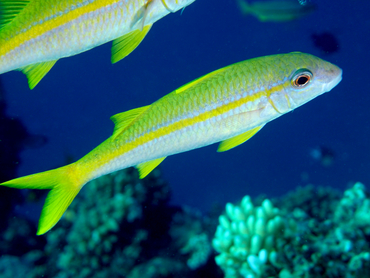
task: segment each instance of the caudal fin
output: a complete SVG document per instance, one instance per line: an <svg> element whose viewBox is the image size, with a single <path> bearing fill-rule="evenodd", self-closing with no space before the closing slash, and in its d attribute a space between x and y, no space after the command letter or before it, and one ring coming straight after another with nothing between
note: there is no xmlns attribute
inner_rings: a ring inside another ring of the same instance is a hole
<svg viewBox="0 0 370 278"><path fill-rule="evenodd" d="M21 189L51 189L48 194L40 216L37 235L41 235L45 233L55 226L84 184L80 182L75 177L73 164L59 168L14 179L0 184L0 186L4 186Z"/></svg>

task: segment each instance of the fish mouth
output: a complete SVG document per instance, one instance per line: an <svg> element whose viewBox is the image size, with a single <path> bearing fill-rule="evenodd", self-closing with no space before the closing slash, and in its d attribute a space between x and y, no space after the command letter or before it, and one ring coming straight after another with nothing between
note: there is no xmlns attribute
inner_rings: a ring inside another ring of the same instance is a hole
<svg viewBox="0 0 370 278"><path fill-rule="evenodd" d="M324 86L324 91L327 92L328 92L338 85L342 79L342 69L336 66L335 67L332 71L332 75L335 76L333 79Z"/></svg>

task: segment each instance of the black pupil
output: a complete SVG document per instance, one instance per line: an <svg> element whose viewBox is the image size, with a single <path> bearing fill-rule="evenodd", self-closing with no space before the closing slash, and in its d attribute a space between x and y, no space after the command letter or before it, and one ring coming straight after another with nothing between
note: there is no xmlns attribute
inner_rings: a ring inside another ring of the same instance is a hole
<svg viewBox="0 0 370 278"><path fill-rule="evenodd" d="M297 79L296 83L301 86L306 84L307 83L309 79L306 75L301 75L303 76L299 76Z"/></svg>

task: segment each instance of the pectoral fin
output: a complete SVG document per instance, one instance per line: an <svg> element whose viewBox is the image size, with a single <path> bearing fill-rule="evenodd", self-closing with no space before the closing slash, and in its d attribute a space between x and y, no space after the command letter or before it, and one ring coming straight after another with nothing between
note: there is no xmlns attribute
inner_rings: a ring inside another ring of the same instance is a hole
<svg viewBox="0 0 370 278"><path fill-rule="evenodd" d="M142 179L145 177L161 163L166 157L161 157L163 158L160 158L142 163L139 164L135 167L138 169L139 173L139 178Z"/></svg>
<svg viewBox="0 0 370 278"><path fill-rule="evenodd" d="M142 30L136 30L114 40L113 43L111 53L112 53L111 60L112 63L115 63L119 61L127 56L138 46L145 37L149 31L152 25L152 24L143 27Z"/></svg>
<svg viewBox="0 0 370 278"><path fill-rule="evenodd" d="M26 76L28 80L29 88L32 89L40 82L43 77L47 74L57 61L58 60L53 60L55 61L51 61L34 64L18 69L23 72Z"/></svg>
<svg viewBox="0 0 370 278"><path fill-rule="evenodd" d="M245 142L255 135L264 125L262 125L250 130L249 130L246 132L233 137L225 140L220 143L217 151L219 152L223 152L231 149Z"/></svg>

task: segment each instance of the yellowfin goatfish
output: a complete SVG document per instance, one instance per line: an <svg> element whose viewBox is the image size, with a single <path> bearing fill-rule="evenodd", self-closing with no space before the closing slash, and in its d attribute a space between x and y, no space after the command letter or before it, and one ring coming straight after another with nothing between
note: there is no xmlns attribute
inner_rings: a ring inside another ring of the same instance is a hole
<svg viewBox="0 0 370 278"><path fill-rule="evenodd" d="M112 136L78 161L63 167L19 178L2 183L0 185L22 189L50 189L41 213L37 235L44 234L56 224L72 201L86 183L103 175L132 166L138 167L140 179L146 176L168 156L220 142L218 151L223 152L235 147L248 140L268 122L306 103L319 95L329 91L340 82L342 70L335 65L308 54L296 52L295 53L267 56L244 61L216 70L185 85L149 105L111 116L115 126Z"/></svg>
<svg viewBox="0 0 370 278"><path fill-rule="evenodd" d="M46 1L40 0L0 0L0 74L14 70L20 70L27 75L30 89L34 88L60 58L71 56L86 51L109 41L113 40L111 61L114 63L124 58L137 47L149 31L153 23L170 13L184 8L196 0L50 0Z"/></svg>
<svg viewBox="0 0 370 278"><path fill-rule="evenodd" d="M284 22L294 20L301 17L307 15L315 10L315 6L311 3L305 3L304 5L295 0L282 0L264 1L260 1L249 3L244 0L237 0L240 8L243 14L249 14L257 17L260 21L265 22L269 21L274 22Z"/></svg>

